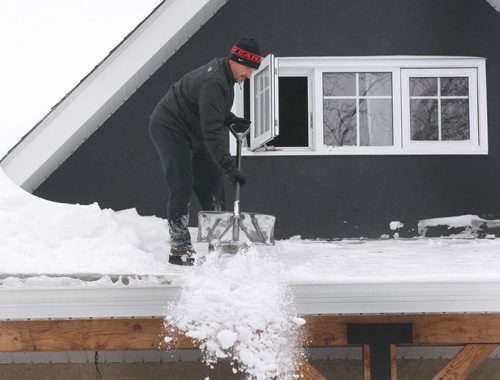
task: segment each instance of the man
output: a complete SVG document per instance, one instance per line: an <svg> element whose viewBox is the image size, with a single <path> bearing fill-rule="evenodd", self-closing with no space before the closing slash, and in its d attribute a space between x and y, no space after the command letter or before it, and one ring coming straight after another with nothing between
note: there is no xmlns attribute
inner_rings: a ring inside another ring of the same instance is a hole
<svg viewBox="0 0 500 380"><path fill-rule="evenodd" d="M246 178L236 167L229 151L227 125L237 123L249 125L249 121L235 116L230 112L233 103L235 83L241 83L250 76L259 66L262 59L259 48L255 40L250 38L242 38L235 43L228 57L214 59L208 63L186 74L172 86L156 107L151 116L150 127L150 135L160 157L163 171L170 191L167 210L171 243L169 263L181 265L193 265L195 254L188 229L190 199L194 190L203 210L225 211L225 201L222 177L223 171L232 184L246 184Z"/></svg>

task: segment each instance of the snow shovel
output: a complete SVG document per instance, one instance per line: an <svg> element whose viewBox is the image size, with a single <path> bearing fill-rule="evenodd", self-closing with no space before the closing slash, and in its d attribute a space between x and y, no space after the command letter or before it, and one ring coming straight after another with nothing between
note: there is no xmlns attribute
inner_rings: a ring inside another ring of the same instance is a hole
<svg viewBox="0 0 500 380"><path fill-rule="evenodd" d="M209 251L217 251L223 254L228 254L232 255L247 250L251 244L274 245L274 231L275 217L271 215L244 212L240 212L239 206L240 192L240 184L236 181L235 188L234 208L232 212L210 211L200 211L198 215L198 234L197 238L198 242L209 242ZM228 127L232 134L236 139L237 147L236 165L239 171L241 168L241 149L243 140L250 131L250 127L241 132L236 131L233 124Z"/></svg>

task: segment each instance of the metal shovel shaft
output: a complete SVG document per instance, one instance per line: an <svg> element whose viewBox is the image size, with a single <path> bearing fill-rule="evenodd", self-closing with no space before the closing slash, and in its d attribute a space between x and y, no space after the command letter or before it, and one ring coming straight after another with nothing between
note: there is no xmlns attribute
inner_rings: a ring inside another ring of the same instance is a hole
<svg viewBox="0 0 500 380"><path fill-rule="evenodd" d="M233 241L239 241L240 221L239 203L240 197L240 183L236 180L235 189L235 195L233 213L234 211L234 220L233 224L232 235ZM239 134L235 132L231 128L231 131L236 138L237 145L236 166L238 170L241 170L241 152L242 140L246 134Z"/></svg>

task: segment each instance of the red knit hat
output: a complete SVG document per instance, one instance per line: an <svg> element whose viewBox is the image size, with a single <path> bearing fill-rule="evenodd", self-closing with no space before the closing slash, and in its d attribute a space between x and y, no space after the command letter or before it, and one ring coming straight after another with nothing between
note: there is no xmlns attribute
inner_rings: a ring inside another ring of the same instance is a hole
<svg viewBox="0 0 500 380"><path fill-rule="evenodd" d="M256 41L252 38L240 38L231 49L231 53L229 57L233 61L251 68L258 69L262 60L259 47Z"/></svg>

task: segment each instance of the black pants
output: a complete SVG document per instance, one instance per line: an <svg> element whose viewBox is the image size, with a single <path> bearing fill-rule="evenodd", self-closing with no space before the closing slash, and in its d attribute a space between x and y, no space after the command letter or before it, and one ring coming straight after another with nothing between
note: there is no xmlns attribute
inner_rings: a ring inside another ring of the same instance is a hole
<svg viewBox="0 0 500 380"><path fill-rule="evenodd" d="M197 197L203 210L221 211L225 210L225 200L222 171L212 157L204 144L197 148L192 148L188 139L180 133L169 129L161 124L151 120L149 128L152 141L159 154L164 175L170 191L170 196L168 200L167 211L171 241L171 247L179 250L192 249L192 244L188 228L189 216L189 206L193 191Z"/></svg>

